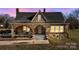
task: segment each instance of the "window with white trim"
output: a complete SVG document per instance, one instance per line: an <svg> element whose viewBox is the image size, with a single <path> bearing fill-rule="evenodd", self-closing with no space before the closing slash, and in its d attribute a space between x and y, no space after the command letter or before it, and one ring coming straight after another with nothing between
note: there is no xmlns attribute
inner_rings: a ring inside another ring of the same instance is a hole
<svg viewBox="0 0 79 59"><path fill-rule="evenodd" d="M53 33L59 33L57 32L61 33L64 32L64 26L51 26L50 28L50 32Z"/></svg>
<svg viewBox="0 0 79 59"><path fill-rule="evenodd" d="M64 32L64 27L62 26L60 26L60 32Z"/></svg>
<svg viewBox="0 0 79 59"><path fill-rule="evenodd" d="M59 26L54 26L54 32L60 32L60 30Z"/></svg>
<svg viewBox="0 0 79 59"><path fill-rule="evenodd" d="M50 28L50 32L54 32L54 26L51 26Z"/></svg>

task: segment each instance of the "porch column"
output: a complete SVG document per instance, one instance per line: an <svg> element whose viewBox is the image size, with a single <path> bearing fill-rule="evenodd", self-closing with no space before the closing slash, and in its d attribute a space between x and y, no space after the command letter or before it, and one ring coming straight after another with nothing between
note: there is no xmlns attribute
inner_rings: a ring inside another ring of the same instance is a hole
<svg viewBox="0 0 79 59"><path fill-rule="evenodd" d="M14 38L14 32L13 23L12 25L11 32L12 38Z"/></svg>
<svg viewBox="0 0 79 59"><path fill-rule="evenodd" d="M69 24L66 24L65 27L64 31L65 29L65 33L68 39L70 37L69 34Z"/></svg>
<svg viewBox="0 0 79 59"><path fill-rule="evenodd" d="M11 29L12 38L14 38L14 29Z"/></svg>
<svg viewBox="0 0 79 59"><path fill-rule="evenodd" d="M32 36L33 44L35 44L35 34L34 29L32 29L33 33L32 34L33 38Z"/></svg>
<svg viewBox="0 0 79 59"><path fill-rule="evenodd" d="M49 27L47 28L46 29L46 39L48 39L48 36L50 32L50 27Z"/></svg>
<svg viewBox="0 0 79 59"><path fill-rule="evenodd" d="M33 37L32 36L33 40L35 38L34 34L35 36L34 28L33 31L32 35Z"/></svg>

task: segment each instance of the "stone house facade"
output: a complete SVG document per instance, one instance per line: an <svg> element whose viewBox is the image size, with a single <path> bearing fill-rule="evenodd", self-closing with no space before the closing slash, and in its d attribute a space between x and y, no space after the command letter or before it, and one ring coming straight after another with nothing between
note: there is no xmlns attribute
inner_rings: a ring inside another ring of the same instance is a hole
<svg viewBox="0 0 79 59"><path fill-rule="evenodd" d="M25 38L30 39L28 38L33 39L33 38L37 39L41 37L43 37L41 39L45 40L49 38L49 36L54 37L58 37L56 38L60 37L63 38L64 37L68 37L68 29L69 25L67 22L66 24L62 13L60 12L46 12L46 9L44 9L42 13L40 10L37 12L19 12L19 10L20 9L16 8L16 17L14 21L15 22L10 23L11 29L10 27L11 33L11 38L16 38L23 39L23 38L27 39ZM7 28L6 30L8 30Z"/></svg>

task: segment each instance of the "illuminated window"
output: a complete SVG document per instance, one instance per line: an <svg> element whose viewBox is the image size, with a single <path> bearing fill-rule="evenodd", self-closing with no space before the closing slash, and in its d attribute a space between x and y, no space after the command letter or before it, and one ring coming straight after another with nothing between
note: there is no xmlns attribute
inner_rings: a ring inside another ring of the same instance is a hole
<svg viewBox="0 0 79 59"><path fill-rule="evenodd" d="M59 26L55 26L55 30L53 31L58 32L60 32L59 29L60 31Z"/></svg>
<svg viewBox="0 0 79 59"><path fill-rule="evenodd" d="M51 26L50 28L50 32L53 33L64 32L64 26Z"/></svg>
<svg viewBox="0 0 79 59"><path fill-rule="evenodd" d="M64 27L62 26L60 26L60 32L64 32Z"/></svg>
<svg viewBox="0 0 79 59"><path fill-rule="evenodd" d="M30 28L25 26L23 26L23 31L29 32L30 30Z"/></svg>
<svg viewBox="0 0 79 59"><path fill-rule="evenodd" d="M51 26L50 31L50 32L54 32L54 26Z"/></svg>

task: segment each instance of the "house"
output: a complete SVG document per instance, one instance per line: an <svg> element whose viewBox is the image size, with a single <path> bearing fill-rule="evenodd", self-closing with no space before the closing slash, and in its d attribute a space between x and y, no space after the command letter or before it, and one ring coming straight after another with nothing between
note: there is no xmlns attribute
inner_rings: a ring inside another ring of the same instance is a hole
<svg viewBox="0 0 79 59"><path fill-rule="evenodd" d="M14 21L15 22L10 23L11 27L11 34L12 38L22 38L20 39L24 38L27 39L25 38L39 39L40 41L40 39L44 40L48 38L49 36L54 37L59 37L64 38L62 37L66 37L68 36L64 35L68 33L68 28L69 24L67 22L66 24L62 13L60 12L46 12L46 9L44 9L42 13L40 10L37 12L19 12L19 10L20 9L16 8L16 17Z"/></svg>

